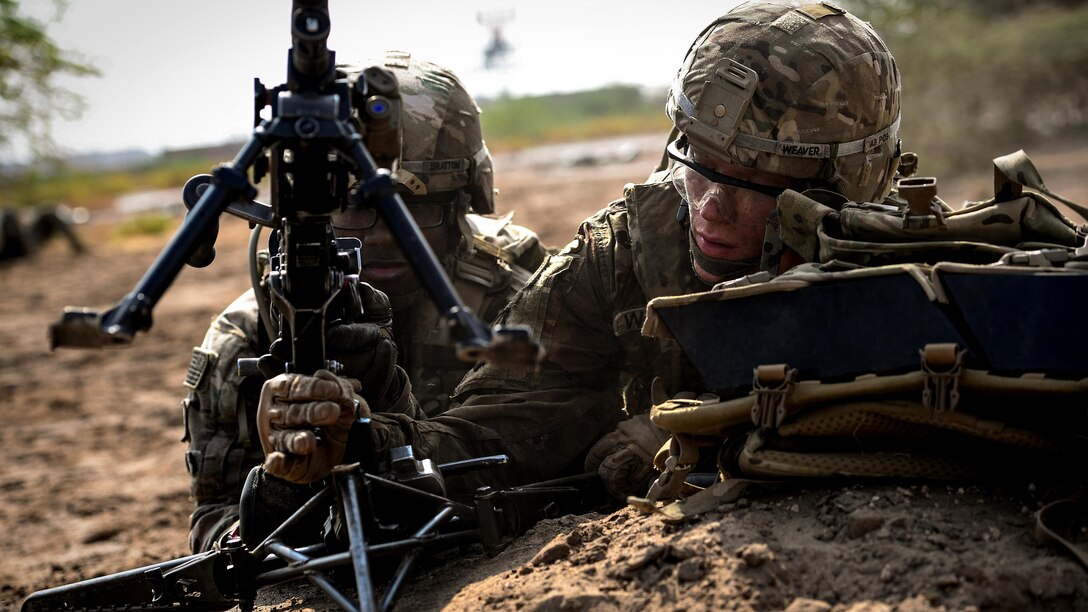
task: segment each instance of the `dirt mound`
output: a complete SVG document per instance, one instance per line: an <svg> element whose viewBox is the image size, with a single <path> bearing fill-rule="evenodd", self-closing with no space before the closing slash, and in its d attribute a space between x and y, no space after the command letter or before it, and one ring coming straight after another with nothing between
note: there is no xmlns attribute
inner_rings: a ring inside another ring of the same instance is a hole
<svg viewBox="0 0 1088 612"><path fill-rule="evenodd" d="M1038 543L1033 534L1033 511L1041 501L1033 492L938 485L860 485L834 489L764 488L689 523L676 525L628 508L557 535L525 565L462 589L446 609L547 610L617 610L640 609L705 610L853 610L1007 609L1030 610L1083 609L1088 607L1088 581L1083 568L1070 558Z"/></svg>

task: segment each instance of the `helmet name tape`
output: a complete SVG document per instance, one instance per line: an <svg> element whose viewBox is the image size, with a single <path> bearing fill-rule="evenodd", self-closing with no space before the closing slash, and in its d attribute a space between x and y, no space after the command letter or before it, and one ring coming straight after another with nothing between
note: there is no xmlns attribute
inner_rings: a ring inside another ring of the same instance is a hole
<svg viewBox="0 0 1088 612"><path fill-rule="evenodd" d="M685 131L690 141L711 151L724 151L737 135L738 127L757 89L759 78L755 71L731 59L726 59L718 65L710 80L706 81L699 97L698 105L694 105L684 94L682 83L673 84L682 110L690 119Z"/></svg>
<svg viewBox="0 0 1088 612"><path fill-rule="evenodd" d="M470 168L471 164L470 160L463 158L447 159L427 160L415 162L403 162L400 166L412 172L435 173L446 173L465 172Z"/></svg>
<svg viewBox="0 0 1088 612"><path fill-rule="evenodd" d="M868 152L881 146L890 140L896 137L901 117L897 116L894 122L886 128L870 136L845 143L818 144L771 140L745 134L737 134L733 141L734 145L761 152L790 157L798 157L822 159L832 159L863 152Z"/></svg>
<svg viewBox="0 0 1088 612"><path fill-rule="evenodd" d="M398 177L403 176L413 178L424 185L421 192L407 185L417 195L433 192L448 191L468 187L472 185L474 161L466 158L455 158L453 159L440 159L417 161L404 161L400 163L398 170Z"/></svg>

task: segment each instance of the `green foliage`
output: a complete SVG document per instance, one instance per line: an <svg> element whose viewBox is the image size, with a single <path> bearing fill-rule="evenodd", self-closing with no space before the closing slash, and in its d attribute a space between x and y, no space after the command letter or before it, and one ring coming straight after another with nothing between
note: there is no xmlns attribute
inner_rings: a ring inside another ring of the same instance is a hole
<svg viewBox="0 0 1088 612"><path fill-rule="evenodd" d="M668 131L670 124L664 113L665 91L646 93L634 86L612 85L601 89L571 93L480 101L483 111L481 118L485 138L491 151L509 150L542 143L565 141L651 131Z"/></svg>
<svg viewBox="0 0 1088 612"><path fill-rule="evenodd" d="M160 213L150 213L133 217L120 222L114 230L114 235L121 238L125 238L134 236L149 235L153 236L164 234L174 226L175 220L173 216Z"/></svg>
<svg viewBox="0 0 1088 612"><path fill-rule="evenodd" d="M897 59L903 81L903 123L901 131L905 149L920 153L923 174L944 174L986 168L991 158L1052 139L1081 138L1088 132L1088 56L1088 5L1070 0L1026 3L1009 0L843 0L843 5L873 24Z"/></svg>
<svg viewBox="0 0 1088 612"><path fill-rule="evenodd" d="M18 0L0 0L0 76L0 151L10 148L14 136L18 135L24 137L35 157L45 157L53 151L52 126L55 117L77 118L84 108L83 101L78 95L57 85L56 80L63 75L83 76L98 75L97 69L72 52L60 49L47 35L45 24L21 12ZM65 6L61 0L53 0L59 15Z"/></svg>
<svg viewBox="0 0 1088 612"><path fill-rule="evenodd" d="M178 188L180 197L180 188L193 175L209 172L214 163L211 159L177 159L167 163L153 163L140 168L102 172L71 171L57 165L45 162L37 167L0 183L0 201L10 205L30 207L46 202L61 202L73 207L81 206L92 209L101 208L118 196L138 190Z"/></svg>

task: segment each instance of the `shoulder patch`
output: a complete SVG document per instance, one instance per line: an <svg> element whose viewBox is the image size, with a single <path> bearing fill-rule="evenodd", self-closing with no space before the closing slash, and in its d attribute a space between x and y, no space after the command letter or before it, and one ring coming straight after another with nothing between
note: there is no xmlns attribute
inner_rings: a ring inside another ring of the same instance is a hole
<svg viewBox="0 0 1088 612"><path fill-rule="evenodd" d="M613 332L617 336L634 331L641 332L646 315L646 307L638 307L620 311L614 315L613 324Z"/></svg>
<svg viewBox="0 0 1088 612"><path fill-rule="evenodd" d="M218 354L216 352L204 349L200 347L194 347L186 375L183 383L185 387L195 390L199 388L204 378L210 367L214 365L218 358Z"/></svg>

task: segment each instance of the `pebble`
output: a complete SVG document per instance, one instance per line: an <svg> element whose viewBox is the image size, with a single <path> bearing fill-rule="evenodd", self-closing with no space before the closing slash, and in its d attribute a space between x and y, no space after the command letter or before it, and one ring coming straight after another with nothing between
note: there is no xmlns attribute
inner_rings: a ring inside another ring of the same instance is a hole
<svg viewBox="0 0 1088 612"><path fill-rule="evenodd" d="M551 564L568 557L571 553L571 548L565 541L554 541L544 548L533 557L529 564L535 566Z"/></svg>
<svg viewBox="0 0 1088 612"><path fill-rule="evenodd" d="M884 517L878 515L855 511L847 517L847 534L849 538L853 539L861 537L882 527L884 523Z"/></svg>
<svg viewBox="0 0 1088 612"><path fill-rule="evenodd" d="M677 568L677 578L682 582L693 582L698 580L705 575L705 571L702 566L701 561L697 558L690 558L680 563Z"/></svg>
<svg viewBox="0 0 1088 612"><path fill-rule="evenodd" d="M737 551L737 555L750 567L754 568L759 567L774 559L774 554L766 544L762 543L755 543L741 546Z"/></svg>
<svg viewBox="0 0 1088 612"><path fill-rule="evenodd" d="M785 608L785 612L829 612L833 607L827 602L819 600L803 598L796 598Z"/></svg>

